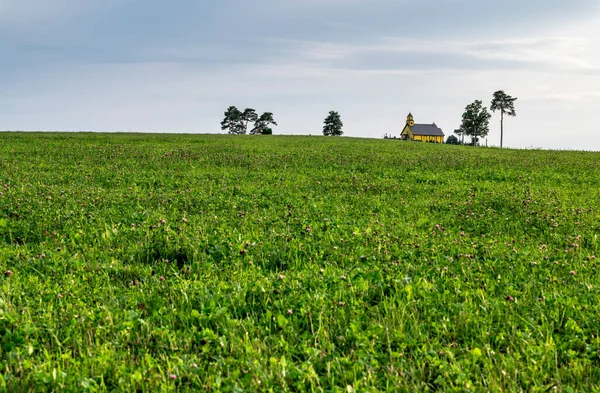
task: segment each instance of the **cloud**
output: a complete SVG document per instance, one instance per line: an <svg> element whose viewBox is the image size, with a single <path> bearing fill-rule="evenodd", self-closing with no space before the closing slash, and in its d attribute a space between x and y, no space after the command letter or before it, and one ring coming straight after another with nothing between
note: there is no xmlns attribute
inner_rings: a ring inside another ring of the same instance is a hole
<svg viewBox="0 0 600 393"><path fill-rule="evenodd" d="M563 24L567 21L588 19L597 13L598 3L594 0L575 0L567 2L563 0L507 0L499 4L491 1L469 0L427 0L423 1L409 0L333 1L300 1L259 0L252 3L259 12L244 10L252 24L254 34L265 36L277 36L290 39L305 39L309 40L326 37L330 40L339 42L368 40L382 35L433 38L442 36L449 37L468 37L478 30L478 36L509 35L518 35L521 30L534 30L541 25ZM250 26L242 23L243 29ZM260 12L266 8L270 12ZM232 12L234 19L237 14Z"/></svg>
<svg viewBox="0 0 600 393"><path fill-rule="evenodd" d="M288 0L256 0L252 2L237 0L222 0L218 2L187 0L174 0L167 4L158 0L0 0L0 48L14 69L18 62L51 66L61 63L106 63L159 62L192 63L204 68L250 64L275 64L288 61L320 63L323 67L391 70L405 68L443 68L512 67L537 64L562 63L564 67L594 68L593 64L580 56L589 43L568 37L522 39L523 33L532 26L560 15L563 21L583 19L597 6L596 1L574 0L567 4L558 0L506 1L501 8L493 3L470 0L438 1L390 0ZM491 36L497 27L503 30L501 41L494 37L476 42L471 39L473 31L487 31Z"/></svg>
<svg viewBox="0 0 600 393"><path fill-rule="evenodd" d="M324 64L335 67L380 70L384 71L392 69L416 69L420 70L435 69L457 70L514 68L521 69L553 69L567 71L596 70L600 69L596 59L590 59L591 39L584 37L538 37L502 40L474 41L416 39L401 37L386 37L368 44L338 44L331 42L298 42L299 52L303 60Z"/></svg>

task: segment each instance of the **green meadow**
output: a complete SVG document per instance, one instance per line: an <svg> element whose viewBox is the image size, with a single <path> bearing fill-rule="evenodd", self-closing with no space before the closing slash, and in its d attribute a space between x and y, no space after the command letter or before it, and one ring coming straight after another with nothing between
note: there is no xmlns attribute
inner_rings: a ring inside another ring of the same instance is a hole
<svg viewBox="0 0 600 393"><path fill-rule="evenodd" d="M0 392L382 392L415 391L568 392L600 390L600 154L590 152L492 149L387 140L286 136L170 135L66 133L2 133L0 149Z"/></svg>

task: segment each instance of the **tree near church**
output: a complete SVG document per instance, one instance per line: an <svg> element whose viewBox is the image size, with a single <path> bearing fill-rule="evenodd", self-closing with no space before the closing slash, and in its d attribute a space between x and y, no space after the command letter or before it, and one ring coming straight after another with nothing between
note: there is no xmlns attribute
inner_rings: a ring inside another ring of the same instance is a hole
<svg viewBox="0 0 600 393"><path fill-rule="evenodd" d="M503 90L499 90L494 93L490 108L492 112L500 111L501 115L501 134L500 147L503 148L503 127L504 115L515 117L516 115L514 103L517 99L516 97L512 97L504 92Z"/></svg>
<svg viewBox="0 0 600 393"><path fill-rule="evenodd" d="M479 139L486 136L489 132L489 119L492 117L485 106L484 108L481 100L476 100L471 104L467 105L462 116L462 122L459 130L455 131L457 133L466 135L470 137L473 147Z"/></svg>
<svg viewBox="0 0 600 393"><path fill-rule="evenodd" d="M451 144L456 145L460 144L460 142L456 136L454 135L450 135L447 139L445 143L447 144Z"/></svg>
<svg viewBox="0 0 600 393"><path fill-rule="evenodd" d="M343 135L343 122L341 121L341 117L338 112L334 111L330 111L324 122L323 133L324 136L339 136Z"/></svg>
<svg viewBox="0 0 600 393"><path fill-rule="evenodd" d="M273 113L269 112L265 112L256 120L253 128L249 133L253 135L255 134L270 135L273 133L272 130L271 125L278 126L274 119Z"/></svg>
<svg viewBox="0 0 600 393"><path fill-rule="evenodd" d="M457 128L459 129L454 130L454 133L459 137L456 137L458 144L464 144L464 135L465 137L464 130L461 128Z"/></svg>

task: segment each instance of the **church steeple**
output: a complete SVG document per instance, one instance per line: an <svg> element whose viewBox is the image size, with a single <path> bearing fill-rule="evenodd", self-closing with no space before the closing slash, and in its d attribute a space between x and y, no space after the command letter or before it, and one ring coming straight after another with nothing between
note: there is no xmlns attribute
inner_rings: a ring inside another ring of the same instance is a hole
<svg viewBox="0 0 600 393"><path fill-rule="evenodd" d="M414 119L412 113L409 113L407 117L406 124L410 127L414 127Z"/></svg>

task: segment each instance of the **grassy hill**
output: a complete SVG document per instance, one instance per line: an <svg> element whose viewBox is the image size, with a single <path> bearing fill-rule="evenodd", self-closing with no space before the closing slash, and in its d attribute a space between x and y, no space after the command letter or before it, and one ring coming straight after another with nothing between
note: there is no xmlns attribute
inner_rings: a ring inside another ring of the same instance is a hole
<svg viewBox="0 0 600 393"><path fill-rule="evenodd" d="M578 152L516 151L379 140L312 137L254 137L173 135L4 133L0 145L0 307L0 391L340 391L531 391L600 389L600 271L600 154Z"/></svg>

